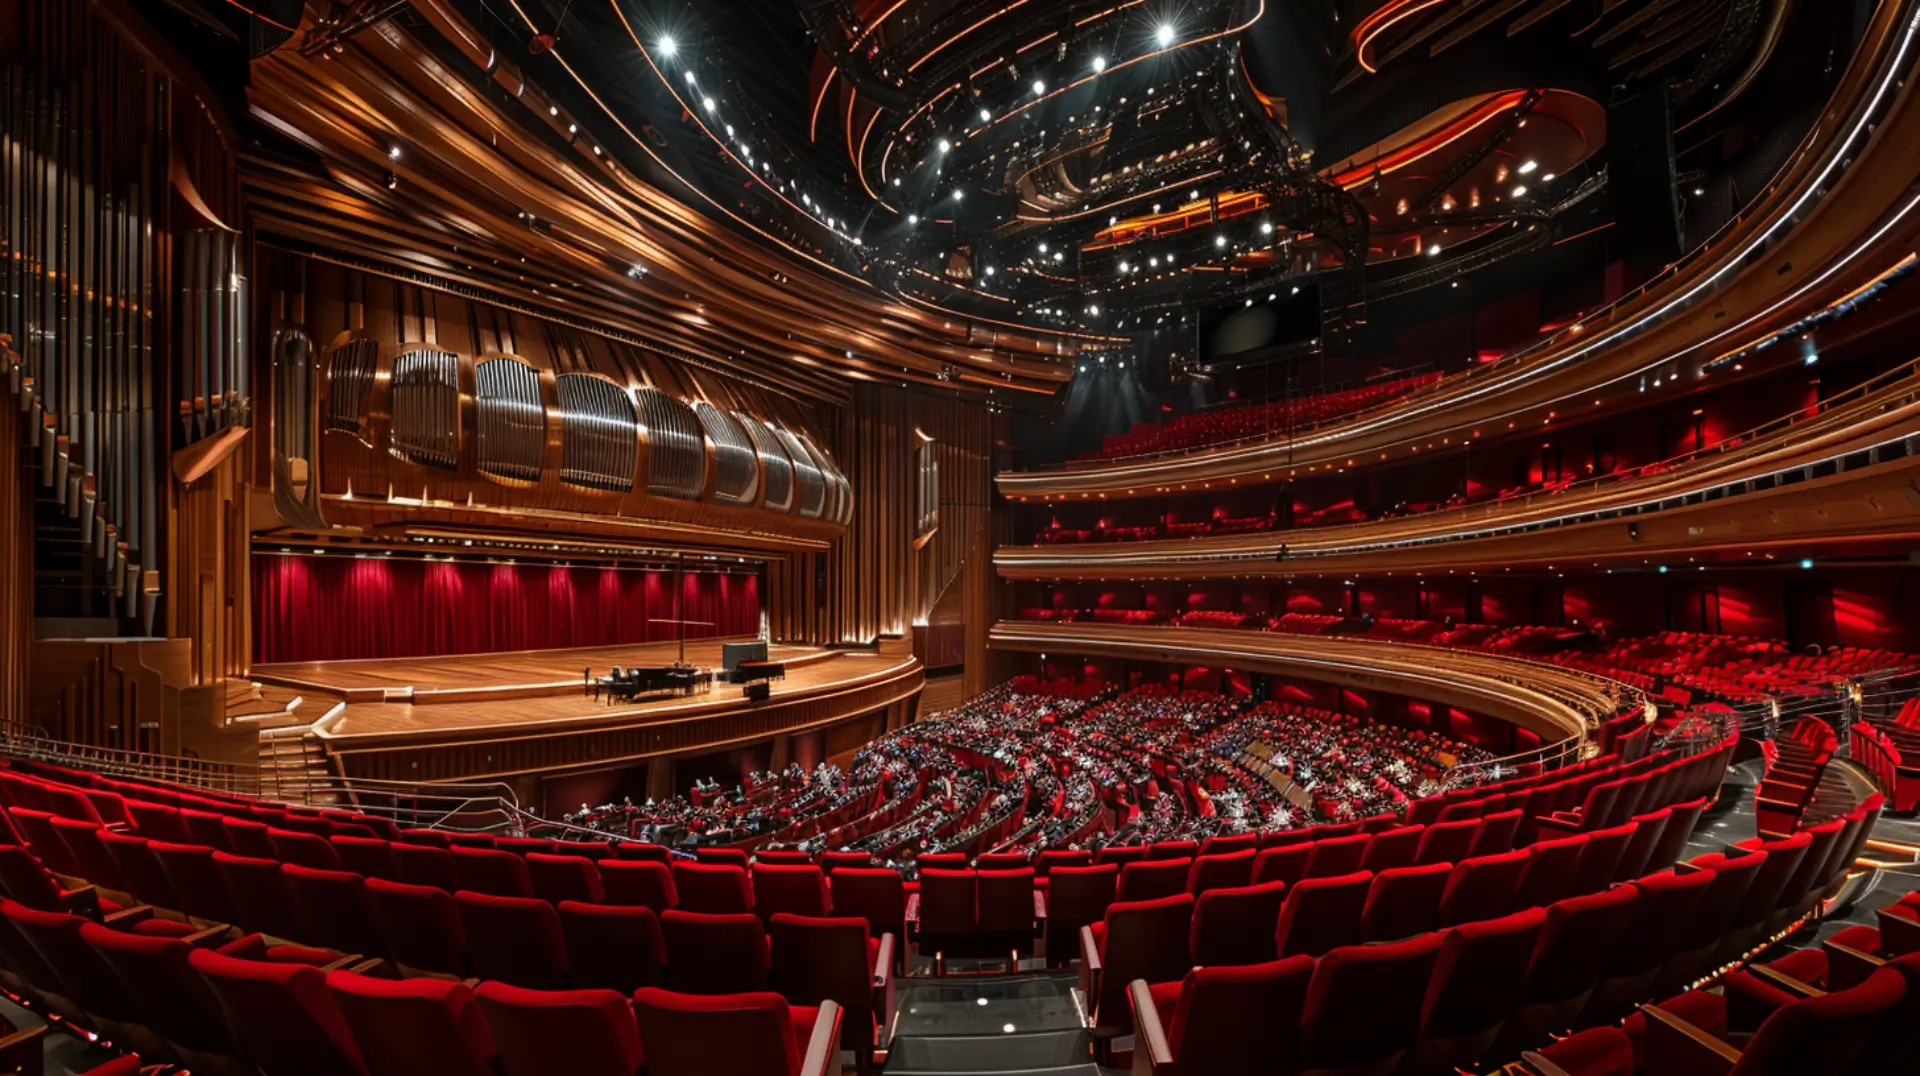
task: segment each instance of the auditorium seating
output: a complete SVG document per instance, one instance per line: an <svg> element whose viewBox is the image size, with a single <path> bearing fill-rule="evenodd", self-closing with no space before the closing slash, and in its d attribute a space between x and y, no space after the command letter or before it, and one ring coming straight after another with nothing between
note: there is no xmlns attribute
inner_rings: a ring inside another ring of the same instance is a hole
<svg viewBox="0 0 1920 1076"><path fill-rule="evenodd" d="M1163 424L1136 424L1127 434L1107 435L1101 449L1082 455L1082 459L1114 458L1190 450L1252 438L1263 438L1307 428L1342 418L1436 383L1441 376L1435 371L1276 402L1247 405L1192 413Z"/></svg>

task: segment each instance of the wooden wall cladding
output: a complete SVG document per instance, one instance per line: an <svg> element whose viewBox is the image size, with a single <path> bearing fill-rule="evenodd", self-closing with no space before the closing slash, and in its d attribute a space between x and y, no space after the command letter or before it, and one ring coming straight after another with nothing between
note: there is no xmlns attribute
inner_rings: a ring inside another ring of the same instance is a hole
<svg viewBox="0 0 1920 1076"><path fill-rule="evenodd" d="M850 479L848 491L855 506L846 532L826 554L798 556L769 565L767 582L769 630L776 640L821 644L865 643L881 636L905 636L914 624L925 621L943 594L973 568L990 582L994 573L990 559L991 417L984 406L885 387L862 385L833 427L837 455ZM926 542L916 542L922 509L920 447L930 439L939 525ZM969 623L983 639L990 617Z"/></svg>
<svg viewBox="0 0 1920 1076"><path fill-rule="evenodd" d="M823 418L814 404L681 363L618 340L453 295L292 254L266 253L275 309L289 312L288 324L318 343L311 369L320 511L327 525L455 524L518 531L701 542L707 545L768 550L824 550L853 513L852 486L817 436ZM275 407L275 421L298 420L299 409ZM309 388L290 384L274 391L298 397Z"/></svg>
<svg viewBox="0 0 1920 1076"><path fill-rule="evenodd" d="M17 721L29 713L27 704L33 624L32 472L24 458L24 417L16 406L0 406L0 715Z"/></svg>

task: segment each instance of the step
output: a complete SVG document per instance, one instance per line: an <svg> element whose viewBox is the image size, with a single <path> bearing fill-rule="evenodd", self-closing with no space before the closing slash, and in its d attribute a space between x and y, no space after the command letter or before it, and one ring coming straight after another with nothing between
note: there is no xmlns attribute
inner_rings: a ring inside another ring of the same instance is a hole
<svg viewBox="0 0 1920 1076"><path fill-rule="evenodd" d="M1062 1076L1099 1073L1092 1061L1091 1035L1083 1029L990 1035L898 1036L890 1043L886 1072L891 1075L942 1076L949 1074L1058 1074Z"/></svg>

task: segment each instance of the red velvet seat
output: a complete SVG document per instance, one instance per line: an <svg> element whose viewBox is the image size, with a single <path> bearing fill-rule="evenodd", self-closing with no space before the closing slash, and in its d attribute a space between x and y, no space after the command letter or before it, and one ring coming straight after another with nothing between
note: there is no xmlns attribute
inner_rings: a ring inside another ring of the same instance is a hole
<svg viewBox="0 0 1920 1076"><path fill-rule="evenodd" d="M200 844L221 851L233 851L226 825L226 816L212 811L184 808L179 812L189 835L189 843Z"/></svg>
<svg viewBox="0 0 1920 1076"><path fill-rule="evenodd" d="M1127 864L1121 868L1117 900L1124 902L1136 902L1154 900L1187 892L1186 884L1191 861L1186 859L1149 859Z"/></svg>
<svg viewBox="0 0 1920 1076"><path fill-rule="evenodd" d="M335 835L329 838L341 863L341 869L370 878L376 877L396 881L402 880L398 864L389 842L383 839L343 835Z"/></svg>
<svg viewBox="0 0 1920 1076"><path fill-rule="evenodd" d="M838 1069L837 1052L824 1044L836 1042L840 1011L830 1002L817 1009L791 1006L776 993L749 993L723 997L697 997L651 988L635 993L632 1010L647 1054L647 1076L707 1076L716 1072L746 1076L823 1076Z"/></svg>
<svg viewBox="0 0 1920 1076"><path fill-rule="evenodd" d="M667 961L667 980L676 992L715 995L765 990L769 954L764 924L750 913L711 915L675 909L661 914L660 919Z"/></svg>
<svg viewBox="0 0 1920 1076"><path fill-rule="evenodd" d="M1214 888L1198 895L1190 931L1189 946L1192 963L1204 966L1223 966L1263 964L1274 960L1276 928L1287 887L1284 882L1260 885Z"/></svg>
<svg viewBox="0 0 1920 1076"><path fill-rule="evenodd" d="M1134 1031L1128 998L1129 984L1138 978L1149 983L1173 981L1182 977L1190 965L1188 947L1195 901L1186 893L1147 902L1116 902L1109 907L1103 921L1080 930L1081 988L1090 1010L1088 1014L1097 1038L1105 1042Z"/></svg>
<svg viewBox="0 0 1920 1076"><path fill-rule="evenodd" d="M350 1031L333 1000L321 972L307 965L239 959L200 949L188 958L216 997L243 1057L271 1076L340 1076L367 1071Z"/></svg>
<svg viewBox="0 0 1920 1076"><path fill-rule="evenodd" d="M534 894L531 878L526 862L521 856L499 850L456 845L448 851L453 861L456 889L486 895L513 898L532 898Z"/></svg>
<svg viewBox="0 0 1920 1076"><path fill-rule="evenodd" d="M1613 882L1624 855L1638 827L1633 821L1619 826L1584 833L1588 843L1581 854L1565 895L1579 895L1600 891Z"/></svg>
<svg viewBox="0 0 1920 1076"><path fill-rule="evenodd" d="M495 980L532 989L557 990L567 985L566 947L557 913L551 904L537 898L499 896L462 890L454 895L474 974L483 980Z"/></svg>
<svg viewBox="0 0 1920 1076"><path fill-rule="evenodd" d="M754 897L749 875L742 866L730 864L708 864L679 861L672 866L673 878L678 896L677 909L704 914L737 914L751 912L754 906Z"/></svg>
<svg viewBox="0 0 1920 1076"><path fill-rule="evenodd" d="M1417 859L1419 846L1426 829L1426 825L1403 825L1382 832L1374 836L1358 869L1372 870L1377 874L1381 871L1414 865Z"/></svg>
<svg viewBox="0 0 1920 1076"><path fill-rule="evenodd" d="M769 986L794 1006L815 1007L828 1000L841 1007L841 1048L854 1052L862 1071L869 1069L879 1030L890 1020L893 995L893 937L872 938L865 920L850 918L817 918L778 913L769 922L772 957Z"/></svg>
<svg viewBox="0 0 1920 1076"><path fill-rule="evenodd" d="M1440 921L1442 926L1451 926L1464 922L1501 917L1514 910L1514 896L1529 860L1527 850L1466 859L1456 865L1441 900Z"/></svg>
<svg viewBox="0 0 1920 1076"><path fill-rule="evenodd" d="M1112 864L1101 865L1055 866L1048 875L1047 904L1048 917L1047 960L1050 967L1064 967L1077 951L1081 927L1102 922L1117 895L1119 867Z"/></svg>
<svg viewBox="0 0 1920 1076"><path fill-rule="evenodd" d="M872 853L862 852L830 851L821 854L818 861L823 871L830 875L837 870L850 868L857 869L866 869L874 867Z"/></svg>
<svg viewBox="0 0 1920 1076"><path fill-rule="evenodd" d="M1504 917L1463 924L1445 932L1423 1003L1419 1040L1400 1068L1411 1076L1452 1073L1456 1068L1470 1068L1488 1053L1505 1021L1523 1002L1529 960L1547 913L1536 906Z"/></svg>
<svg viewBox="0 0 1920 1076"><path fill-rule="evenodd" d="M322 870L339 870L341 866L338 855L327 838L310 833L270 827L267 834L274 851L273 857L283 863L296 864Z"/></svg>
<svg viewBox="0 0 1920 1076"><path fill-rule="evenodd" d="M653 861L616 859L597 864L606 904L647 907L657 914L676 906L678 897L673 874L666 864Z"/></svg>
<svg viewBox="0 0 1920 1076"><path fill-rule="evenodd" d="M835 917L856 917L865 919L873 936L890 933L904 946L907 897L903 880L898 871L840 865L828 875L831 914Z"/></svg>
<svg viewBox="0 0 1920 1076"><path fill-rule="evenodd" d="M1768 857L1756 873L1752 883L1728 925L1716 955L1719 963L1727 963L1754 947L1763 938L1766 929L1802 859L1811 851L1813 837L1809 832L1802 831L1785 838L1760 842L1758 850L1747 854L1764 854Z"/></svg>
<svg viewBox="0 0 1920 1076"><path fill-rule="evenodd" d="M565 943L571 984L578 988L604 988L629 993L642 987L660 985L665 958L665 945L658 917L649 907L591 904L567 901L556 906Z"/></svg>
<svg viewBox="0 0 1920 1076"><path fill-rule="evenodd" d="M584 856L561 854L550 855L536 852L524 856L534 893L538 898L556 904L562 901L574 901L584 903L601 903L605 898L603 883L596 864Z"/></svg>
<svg viewBox="0 0 1920 1076"><path fill-rule="evenodd" d="M976 872L976 921L982 947L994 954L1007 952L1010 947L1029 952L1044 920L1043 901L1036 899L1036 878L1030 866L1009 870L980 870Z"/></svg>
<svg viewBox="0 0 1920 1076"><path fill-rule="evenodd" d="M810 864L800 865L765 864L755 863L752 869L752 885L755 901L754 912L767 922L776 914L789 914L813 917L826 917L831 907L831 898L826 877L819 868Z"/></svg>
<svg viewBox="0 0 1920 1076"><path fill-rule="evenodd" d="M345 871L312 869L296 864L284 864L282 870L298 921L295 937L309 944L325 946L342 953L372 957L387 955L387 946L379 924L379 915L360 875Z"/></svg>
<svg viewBox="0 0 1920 1076"><path fill-rule="evenodd" d="M276 859L277 853L268 833L269 826L253 819L229 817L223 823L227 838L226 844L233 854L255 858Z"/></svg>
<svg viewBox="0 0 1920 1076"><path fill-rule="evenodd" d="M43 991L56 989L61 998L86 1014L90 1025L104 1033L152 1053L166 1049L163 1040L143 1027L144 1014L135 995L121 978L82 937L79 929L90 921L67 913L32 909L9 899L0 901L0 914L39 955L55 978L43 985Z"/></svg>
<svg viewBox="0 0 1920 1076"><path fill-rule="evenodd" d="M1441 902L1453 872L1452 864L1438 863L1389 869L1374 876L1370 884L1361 918L1361 940L1365 942L1391 941L1438 929Z"/></svg>
<svg viewBox="0 0 1920 1076"><path fill-rule="evenodd" d="M956 950L973 948L978 930L978 896L977 877L972 870L935 870L921 871L919 892L910 903L917 948L922 956L932 956L945 951L946 946L955 946Z"/></svg>
<svg viewBox="0 0 1920 1076"><path fill-rule="evenodd" d="M1187 878L1187 891L1197 897L1211 889L1244 887L1251 884L1254 861L1258 855L1258 851L1250 848L1236 851L1202 856L1192 861Z"/></svg>
<svg viewBox="0 0 1920 1076"><path fill-rule="evenodd" d="M216 852L211 857L214 868L231 896L237 925L249 930L262 932L281 939L297 939L300 931L288 884L278 861Z"/></svg>
<svg viewBox="0 0 1920 1076"><path fill-rule="evenodd" d="M1613 877L1613 882L1626 882L1663 869L1668 865L1654 866L1653 860L1671 816L1670 809L1662 808L1656 811L1637 816L1630 820L1635 829L1624 850Z"/></svg>
<svg viewBox="0 0 1920 1076"><path fill-rule="evenodd" d="M556 991L531 990L497 982L483 982L475 993L499 1055L502 1076L637 1076L645 1070L645 1057L628 997L610 990L590 989Z"/></svg>
<svg viewBox="0 0 1920 1076"><path fill-rule="evenodd" d="M1662 829L1659 840L1642 868L1642 873L1664 870L1674 865L1684 850L1707 804L1705 798L1697 798L1668 808L1668 818Z"/></svg>
<svg viewBox="0 0 1920 1076"><path fill-rule="evenodd" d="M1302 953L1316 956L1341 946L1356 944L1360 941L1360 923L1373 877L1369 872L1361 872L1327 878L1306 879L1291 887L1283 904L1276 931L1276 952L1281 958Z"/></svg>
<svg viewBox="0 0 1920 1076"><path fill-rule="evenodd" d="M78 867L79 877L94 885L120 893L126 892L126 886L120 875L118 865L99 838L104 826L98 823L60 818L50 819L49 826L65 847Z"/></svg>
<svg viewBox="0 0 1920 1076"><path fill-rule="evenodd" d="M1224 855L1245 851L1257 851L1259 847L1259 833L1249 832L1240 834L1211 836L1201 843L1199 855L1204 856Z"/></svg>
<svg viewBox="0 0 1920 1076"><path fill-rule="evenodd" d="M171 843L191 843L192 837L178 808L136 799L125 800L129 821L134 833L150 840L159 840ZM81 817L99 821L90 809L86 815L67 814L67 817Z"/></svg>
<svg viewBox="0 0 1920 1076"><path fill-rule="evenodd" d="M238 921L235 902L219 869L213 861L214 850L202 845L184 845L150 840L147 847L161 865L179 902L175 909L197 919L214 923L231 924Z"/></svg>
<svg viewBox="0 0 1920 1076"><path fill-rule="evenodd" d="M1096 865L1115 864L1123 867L1128 864L1148 859L1148 849L1141 845L1120 846L1110 845L1100 849L1095 856L1094 862Z"/></svg>
<svg viewBox="0 0 1920 1076"><path fill-rule="evenodd" d="M1063 867L1084 867L1093 865L1093 853L1087 850L1075 849L1047 849L1042 851L1032 860L1037 876L1045 878L1055 869Z"/></svg>
<svg viewBox="0 0 1920 1076"><path fill-rule="evenodd" d="M1415 861L1422 865L1440 862L1457 863L1471 856L1482 821L1477 818L1430 824L1423 834Z"/></svg>
<svg viewBox="0 0 1920 1076"><path fill-rule="evenodd" d="M1468 858L1502 854L1513 850L1523 818L1523 812L1517 809L1494 812L1483 816Z"/></svg>
<svg viewBox="0 0 1920 1076"><path fill-rule="evenodd" d="M812 854L798 849L779 849L756 851L752 858L752 865L799 865L803 866L816 865Z"/></svg>
<svg viewBox="0 0 1920 1076"><path fill-rule="evenodd" d="M468 970L467 943L460 913L452 893L436 888L370 878L364 884L374 907L386 952L398 963L408 968L445 974L466 975Z"/></svg>
<svg viewBox="0 0 1920 1076"><path fill-rule="evenodd" d="M1689 942L1687 934L1695 921L1700 906L1716 875L1710 871L1684 873L1662 872L1631 883L1639 892L1631 919L1607 959L1600 982L1589 999L1580 1020L1583 1025L1609 1021L1626 1016L1636 1004L1651 998L1657 972Z"/></svg>
<svg viewBox="0 0 1920 1076"><path fill-rule="evenodd" d="M623 841L614 844L614 858L622 860L656 862L669 865L673 859L670 850L663 846L651 843L632 841Z"/></svg>
<svg viewBox="0 0 1920 1076"><path fill-rule="evenodd" d="M720 847L702 847L695 850L696 861L701 864L734 866L746 871L750 864L750 858L743 849Z"/></svg>
<svg viewBox="0 0 1920 1076"><path fill-rule="evenodd" d="M503 836L495 836L494 849L524 856L531 854L556 855L568 854L552 839Z"/></svg>
<svg viewBox="0 0 1920 1076"><path fill-rule="evenodd" d="M1314 958L1299 956L1285 960L1232 967L1202 967L1189 971L1180 982L1159 984L1135 980L1129 993L1136 1030L1136 1058L1146 1055L1147 1069L1157 1076L1253 1076L1257 1074L1291 1072L1297 1047L1300 1022L1314 968ZM1135 1072L1144 1070L1137 1059Z"/></svg>
<svg viewBox="0 0 1920 1076"><path fill-rule="evenodd" d="M389 850L394 858L397 876L394 880L405 884L438 888L450 893L461 887L450 849L433 845L408 842L390 843Z"/></svg>
<svg viewBox="0 0 1920 1076"><path fill-rule="evenodd" d="M370 1076L493 1076L492 1064L495 1054L492 1037L473 991L460 982L427 978L391 980L335 970L324 980L358 1047Z"/></svg>
<svg viewBox="0 0 1920 1076"><path fill-rule="evenodd" d="M1300 842L1275 847L1263 848L1256 859L1253 874L1254 884L1282 882L1291 886L1305 877L1307 866L1313 854L1313 845L1309 842Z"/></svg>
<svg viewBox="0 0 1920 1076"><path fill-rule="evenodd" d="M145 838L103 829L99 834L100 842L113 858L130 894L139 901L160 907L178 909L182 902L173 889L169 878ZM16 894L14 899L23 899Z"/></svg>
<svg viewBox="0 0 1920 1076"><path fill-rule="evenodd" d="M1574 836L1538 842L1520 853L1527 857L1511 906L1516 909L1547 906L1567 895L1574 895L1574 882L1579 863L1591 841L1590 834L1582 833Z"/></svg>
<svg viewBox="0 0 1920 1076"><path fill-rule="evenodd" d="M1178 859L1191 860L1199 854L1199 843L1191 840L1173 840L1156 842L1147 846L1147 860L1161 860Z"/></svg>
<svg viewBox="0 0 1920 1076"><path fill-rule="evenodd" d="M1691 869L1705 870L1713 874L1713 880L1697 906L1682 943L1685 947L1666 962L1653 985L1654 996L1664 996L1684 987L1712 971L1714 954L1765 860L1766 853L1759 852L1730 859L1717 853L1695 858Z"/></svg>
<svg viewBox="0 0 1920 1076"><path fill-rule="evenodd" d="M1609 959L1632 918L1640 891L1633 886L1623 886L1598 893L1564 899L1550 906L1530 961L1523 1004L1503 1028L1495 1051L1505 1056L1540 1043L1551 1030L1570 1027L1600 982Z"/></svg>
<svg viewBox="0 0 1920 1076"><path fill-rule="evenodd" d="M73 857L68 847L53 824L57 817L48 812L16 807L8 809L7 813L16 831L26 838L33 853L50 870L70 878L82 877L83 864Z"/></svg>
<svg viewBox="0 0 1920 1076"><path fill-rule="evenodd" d="M181 939L144 936L115 930L88 922L79 927L80 937L112 968L140 1004L144 1024L165 1038L175 1054L196 1068L225 1073L237 1072L242 1066L236 1059L240 1050L234 1042L217 997L189 961L195 948Z"/></svg>
<svg viewBox="0 0 1920 1076"><path fill-rule="evenodd" d="M1362 869L1367 850L1374 838L1367 834L1355 834L1347 836L1317 841L1311 845L1312 851L1307 864L1305 878L1321 878L1347 874Z"/></svg>
<svg viewBox="0 0 1920 1076"><path fill-rule="evenodd" d="M1317 963L1308 991L1300 1036L1298 1070L1320 1074L1389 1074L1417 1041L1427 989L1443 938L1439 934L1427 934L1405 941L1367 946L1345 946L1329 950Z"/></svg>

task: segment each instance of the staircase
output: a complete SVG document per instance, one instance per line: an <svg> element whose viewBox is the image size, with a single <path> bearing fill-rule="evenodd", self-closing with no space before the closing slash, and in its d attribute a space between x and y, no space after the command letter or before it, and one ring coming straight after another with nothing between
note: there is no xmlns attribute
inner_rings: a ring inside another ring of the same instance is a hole
<svg viewBox="0 0 1920 1076"><path fill-rule="evenodd" d="M307 724L262 729L259 734L259 763L262 795L275 800L321 806L338 804L339 799L323 745Z"/></svg>

